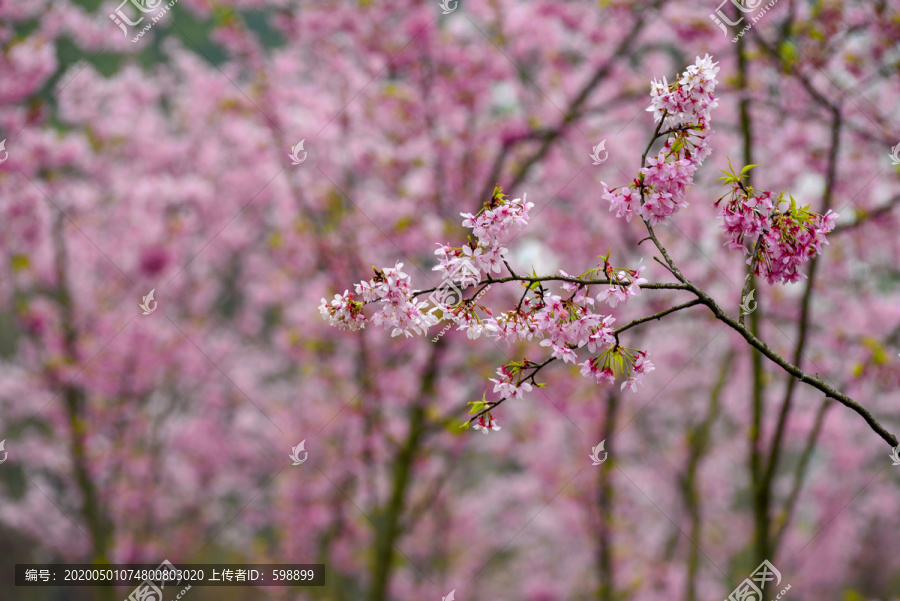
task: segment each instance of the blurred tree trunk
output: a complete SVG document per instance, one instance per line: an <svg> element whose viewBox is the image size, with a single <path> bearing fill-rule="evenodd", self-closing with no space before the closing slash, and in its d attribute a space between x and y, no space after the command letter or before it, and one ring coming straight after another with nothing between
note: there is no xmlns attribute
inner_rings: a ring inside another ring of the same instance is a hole
<svg viewBox="0 0 900 601"><path fill-rule="evenodd" d="M434 395L436 378L438 373L438 362L445 339L441 339L430 348L427 366L421 380L419 397L409 412L407 437L394 458L391 495L387 506L379 509L376 513L375 523L377 527L372 563L370 588L368 597L369 601L387 601L394 556L394 548L400 533L399 521L404 511L413 463L420 449L424 432L426 407Z"/></svg>
<svg viewBox="0 0 900 601"><path fill-rule="evenodd" d="M113 528L107 513L101 506L96 486L91 478L85 446L85 425L84 414L86 399L83 391L69 382L63 385L62 396L70 429L70 450L74 476L82 497L82 516L87 526L91 540L93 553L91 560L95 565L109 565L108 553L113 534ZM67 262L64 233L65 216L60 212L54 223L55 259L58 298L66 359L69 364L76 365L78 361L77 336L74 321L72 300L67 278ZM115 589L111 587L96 587L98 601L115 601Z"/></svg>

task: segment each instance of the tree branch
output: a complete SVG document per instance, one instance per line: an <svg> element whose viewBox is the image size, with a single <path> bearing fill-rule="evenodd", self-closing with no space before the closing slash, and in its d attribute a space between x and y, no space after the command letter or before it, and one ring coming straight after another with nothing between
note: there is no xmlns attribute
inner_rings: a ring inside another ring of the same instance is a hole
<svg viewBox="0 0 900 601"><path fill-rule="evenodd" d="M658 313L637 319L622 327L615 330L614 334L618 337L618 334L638 325L654 320L658 320L670 314L684 309L703 304L700 299L696 299L671 307Z"/></svg>
<svg viewBox="0 0 900 601"><path fill-rule="evenodd" d="M627 286L632 283L628 281L612 281L608 279L585 279L569 276L511 276L502 278L494 278L490 277L473 286L480 286L486 284L497 284L517 281L533 283L551 281L558 281L574 283L586 286L589 285L605 285L612 284L620 286ZM690 289L684 284L676 283L647 283L640 285L641 289L662 290L686 290ZM414 297L440 289L443 286L438 286L432 288L421 290L412 291L412 297Z"/></svg>

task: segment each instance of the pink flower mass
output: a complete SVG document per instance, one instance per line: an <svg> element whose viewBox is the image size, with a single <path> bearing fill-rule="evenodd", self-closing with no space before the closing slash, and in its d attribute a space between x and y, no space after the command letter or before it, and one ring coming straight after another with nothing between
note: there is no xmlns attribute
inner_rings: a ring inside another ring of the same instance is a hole
<svg viewBox="0 0 900 601"><path fill-rule="evenodd" d="M646 0L205 1L0 1L0 557L0 601L390 601L512 599L529 601L900 600L900 276L900 218L898 5L887 2L698 2ZM65 566L102 569L166 561L182 569L218 563L228 568L313 566L321 582L265 582L163 587L153 597L139 580L87 587L65 581ZM16 582L13 567L56 568L55 579Z"/></svg>

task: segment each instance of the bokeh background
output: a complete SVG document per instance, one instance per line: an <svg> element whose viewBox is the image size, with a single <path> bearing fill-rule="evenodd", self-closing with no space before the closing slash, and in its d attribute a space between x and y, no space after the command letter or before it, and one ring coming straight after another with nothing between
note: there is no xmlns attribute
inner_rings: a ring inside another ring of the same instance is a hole
<svg viewBox="0 0 900 601"><path fill-rule="evenodd" d="M791 380L700 307L628 332L627 345L648 350L657 368L636 393L598 386L565 364L541 371L546 387L497 411L503 429L487 436L457 428L500 364L524 357L542 361L547 350L534 343L506 346L451 330L441 340L393 338L378 326L350 333L330 328L316 309L320 301L401 260L417 288L436 286L434 244L463 242L460 212L476 212L496 184L535 203L533 222L508 245L517 271L581 273L611 249L616 266L647 265L650 281L669 281L636 223L615 219L600 196L601 181L620 186L634 178L654 125L647 108L650 79L673 76L706 52L720 62L712 154L698 173L687 210L657 232L685 273L736 314L745 273L742 257L725 250L714 203L722 194L718 169L753 163L752 184L841 215L829 245L798 285L756 287L757 308L748 321L770 347L863 403L892 433L900 431L899 171L889 156L900 140L900 5L896 1L800 0L741 4L759 20L734 42L747 20L724 33L709 16L718 8L736 21L738 6L707 1L582 1L462 0L446 15L437 1L181 0L135 43L109 18L119 3L63 0L1 0L0 10L0 131L8 156L0 168L0 431L8 457L0 466L0 596L3 601L109 601L127 598L123 588L14 588L11 566L28 562L325 563L325 588L191 588L184 600L437 600L454 590L459 601L716 600L725 598L765 558L780 570L788 599L885 600L900 597L900 474L885 444L858 415ZM615 313L619 323L688 300L679 292L649 291ZM501 312L517 301L518 290L495 286L482 301ZM603 439L610 459L592 467L590 449ZM594 166L588 154L603 139L610 159ZM137 306L152 288L159 307L147 316ZM303 440L309 460L293 467L288 455ZM294 166L287 153L302 140L308 159Z"/></svg>

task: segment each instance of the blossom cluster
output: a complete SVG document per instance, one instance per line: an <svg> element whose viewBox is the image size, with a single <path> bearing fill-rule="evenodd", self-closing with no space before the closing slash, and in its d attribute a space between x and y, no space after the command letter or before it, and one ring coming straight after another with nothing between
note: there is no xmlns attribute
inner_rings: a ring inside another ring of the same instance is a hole
<svg viewBox="0 0 900 601"><path fill-rule="evenodd" d="M469 239L469 244L456 248L441 244L435 252L440 263L432 269L440 272L445 279L466 286L478 283L481 273L499 273L509 251L501 244L509 234L521 230L529 223L529 210L535 206L524 198L508 201L498 186L494 191L492 198L476 215L469 213L460 213L464 220L461 225L472 230L475 240Z"/></svg>
<svg viewBox="0 0 900 601"><path fill-rule="evenodd" d="M481 430L485 435L489 433L489 431L498 431L502 428L497 424L497 420L489 414L479 416L473 427L476 430Z"/></svg>
<svg viewBox="0 0 900 601"><path fill-rule="evenodd" d="M823 215L811 212L808 206L798 207L794 199L785 200L783 193L776 198L768 191L758 192L740 181L751 166L742 170L741 175L726 172L725 183L734 186L727 202L718 201L720 218L724 221L721 227L726 233L727 239L725 244L729 249L738 250L749 256L747 260L756 275L766 278L769 284L795 282L805 277L799 270L801 265L822 252L822 246L829 244L824 235L833 230L838 215L830 211Z"/></svg>
<svg viewBox="0 0 900 601"><path fill-rule="evenodd" d="M709 111L717 106L717 101L713 93L717 83L716 76L719 70L718 63L714 63L708 54L703 58L697 57L693 65L688 66L677 83L669 84L664 77L661 83L655 79L651 82L651 106L646 110L653 113L655 123L664 120L663 127L674 128L685 125L691 125L702 122L708 126Z"/></svg>
<svg viewBox="0 0 900 601"><path fill-rule="evenodd" d="M615 268L609 264L607 256L604 260L603 270L610 283L608 287L600 292L596 297L599 302L606 302L610 307L615 308L619 302L627 303L629 297L641 295L641 285L648 282L641 275L647 267L641 264L634 270L623 268Z"/></svg>
<svg viewBox="0 0 900 601"><path fill-rule="evenodd" d="M323 318L333 327L354 331L365 328L366 318L363 312L363 303L355 300L353 293L345 290L343 294L335 294L333 299L330 303L323 297L319 306L319 311Z"/></svg>
<svg viewBox="0 0 900 601"><path fill-rule="evenodd" d="M550 347L553 357L568 362L574 362L576 349L586 345L592 353L596 351L598 346L615 344L611 326L616 318L595 313L587 305L594 305L594 298L588 295L588 286L567 283L562 288L578 287L572 297L567 299L548 292L540 287L533 288L536 296L532 298L525 297L520 306L485 321L490 336L509 342L537 338L542 339L541 346ZM598 298L608 296L608 289L598 293Z"/></svg>
<svg viewBox="0 0 900 601"><path fill-rule="evenodd" d="M643 374L655 369L645 352L620 346L613 325L616 321L613 316L595 313L592 308L596 301L606 301L611 307L641 293L639 284L647 282L641 276L645 266L633 270L611 267L606 256L603 260L603 265L582 274L579 279L586 279L602 273L607 275L609 282L595 297L591 297L591 285L578 282L564 281L562 288L571 294L566 298L548 291L538 283L526 283L529 288L516 308L485 320L488 335L509 342L539 338L541 347L548 347L552 358L575 364L578 349L586 347L594 356L581 363L581 374L586 377L593 377L596 382L614 384L621 375L626 378L620 388L630 387L633 392L643 381ZM534 388L528 381L542 365L526 360L505 365L497 371L498 379L490 379L495 385L493 391L503 399L520 398ZM479 415L476 426L486 434L497 421L486 412ZM475 403L477 409L488 406L487 402ZM562 277L571 278L568 273L561 271ZM484 423L484 415L490 416Z"/></svg>
<svg viewBox="0 0 900 601"><path fill-rule="evenodd" d="M686 198L688 188L693 184L693 175L711 151L708 141L711 110L718 105L713 92L717 83L716 76L720 67L707 55L687 68L676 83L669 84L665 78L661 82L654 80L651 85L651 105L647 110L653 112L655 120L669 134L663 146L655 157L649 157L634 184L610 190L607 184L603 182L603 198L610 202L610 211L629 222L636 215L653 225L660 223L680 209L688 206Z"/></svg>
<svg viewBox="0 0 900 601"><path fill-rule="evenodd" d="M567 303L555 295L550 297L550 302L540 310L540 315L570 315L555 321L555 326L547 328L547 336L540 345L552 347L552 357L575 364L575 349L585 346L593 353L600 353L578 364L581 368L581 375L592 379L601 384L614 384L623 375L626 379L621 384L620 389L630 388L634 393L643 381L643 375L655 369L646 352L619 346L613 327L614 317L595 315L582 306L579 311L573 306L566 307ZM498 378L489 379L494 383L493 392L502 397L497 401L489 402L484 399L472 403L472 413L476 413L474 428L486 434L500 429L490 410L505 399L522 399L525 393L533 391L534 375L542 366L526 359L521 362L510 362L496 371Z"/></svg>
<svg viewBox="0 0 900 601"><path fill-rule="evenodd" d="M519 230L530 222L528 212L534 205L523 198L509 201L498 187L490 200L477 215L462 213L464 227L471 228L476 240L456 249L443 244L435 253L440 263L433 269L442 272L445 282L431 298L436 305L448 296L439 294L455 288L456 283L463 288L480 283L482 273L499 273L509 250L501 244L508 234ZM323 298L319 307L320 313L331 325L342 329L357 330L365 328L366 318L362 310L363 303L381 302L383 306L372 318L373 323L391 330L392 336L420 334L425 335L429 327L440 322L434 311L445 307L433 306L426 312L429 302L416 300L407 274L402 271L403 263L397 263L394 268L374 269L376 277L355 285L355 294L345 291L343 295L336 295L330 303ZM454 319L461 322L460 329L467 329L469 338L476 338L483 332L492 330L493 326L485 325L477 315L473 303L466 303L464 308L455 314ZM461 305L462 298L457 295L455 305ZM363 302L357 301L355 296L360 296Z"/></svg>
<svg viewBox="0 0 900 601"><path fill-rule="evenodd" d="M417 334L424 335L430 326L436 324L439 320L434 315L423 311L428 303L415 300L408 275L402 271L403 263L397 262L394 268L374 269L376 275L371 280L361 282L355 286L356 294L361 296L366 303L380 301L384 305L372 318L373 323L391 330L392 337L402 334L407 337ZM319 307L320 314L332 325L341 329L358 330L364 328L366 319L362 311L362 303L355 300L355 295L346 291L343 295L336 295L330 304L323 298Z"/></svg>
<svg viewBox="0 0 900 601"><path fill-rule="evenodd" d="M521 399L524 393L532 391L532 387L530 383L520 380L518 376L523 366L514 362L513 364L503 366L497 370L498 379L491 378L490 381L495 384L493 392L498 393L504 398L516 398Z"/></svg>
<svg viewBox="0 0 900 601"><path fill-rule="evenodd" d="M489 315L493 314L490 309L477 302L490 290L491 286L490 284L483 288L471 299L467 299L457 307L452 308L450 312L443 314L443 319L450 321L437 336L432 339L432 342L437 342L451 327L452 323L458 324L458 330L467 330L467 337L473 340L479 338L483 332L492 330L493 326L486 325L480 318L477 312L479 308Z"/></svg>
<svg viewBox="0 0 900 601"><path fill-rule="evenodd" d="M615 321L614 317L595 314L587 305L593 306L595 301L605 302L614 309L620 302L626 304L629 297L641 295L641 285L648 281L640 276L647 267L642 265L634 270L612 266L608 261L608 254L603 260L603 265L581 274L580 280L604 274L610 283L593 297L589 295L591 286L565 280L561 286L564 291L573 293L570 299L547 293L541 286L531 284L532 297L524 296L522 302L515 309L485 320L484 325L490 336L509 342L532 340L535 336L544 339L541 344L552 348L555 358L572 359L573 355L567 347L577 348L587 345L592 353L599 341L612 343L609 326ZM577 279L561 269L562 277Z"/></svg>
<svg viewBox="0 0 900 601"><path fill-rule="evenodd" d="M594 377L598 383L605 383L614 384L617 376L623 373L628 376L627 380L621 384L621 391L628 387L635 392L638 384L643 384L643 375L655 369L646 352L622 347L613 347L599 356L590 359L580 364L581 374L586 377Z"/></svg>

